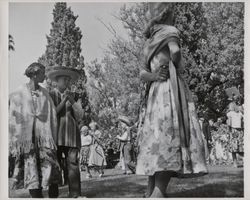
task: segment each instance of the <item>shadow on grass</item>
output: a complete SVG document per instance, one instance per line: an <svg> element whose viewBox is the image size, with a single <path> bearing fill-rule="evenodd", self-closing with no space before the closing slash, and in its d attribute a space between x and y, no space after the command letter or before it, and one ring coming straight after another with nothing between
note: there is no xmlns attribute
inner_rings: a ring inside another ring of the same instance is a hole
<svg viewBox="0 0 250 200"><path fill-rule="evenodd" d="M187 197L211 197L209 198L218 197L243 197L244 193L243 180L243 170L239 169L233 169L229 168L229 170L219 171L215 170L207 175L197 178L187 178L181 179L177 178L173 178L170 183L167 191L169 197L178 197L182 198ZM147 178L146 176L124 176L116 177L111 175L111 179L99 179L93 180L93 179L82 181L81 186L82 196L90 198L142 198L146 190ZM14 197L25 198L29 197L28 192L21 191L19 192L10 191L10 197ZM62 198L67 197L68 193L68 186L60 187L59 197ZM47 191L44 191L44 196L47 197Z"/></svg>
<svg viewBox="0 0 250 200"><path fill-rule="evenodd" d="M196 189L185 190L181 192L173 193L169 193L168 196L171 197L214 197L244 197L244 190L243 183L236 183L228 184L226 185L222 183L221 184L215 183L217 184L209 184L195 188Z"/></svg>
<svg viewBox="0 0 250 200"><path fill-rule="evenodd" d="M129 198L142 197L146 189L145 185L135 183L131 182L131 181L129 177L124 178L126 177L115 180L105 181L94 182L86 184L84 182L82 185L82 195L87 197L90 198Z"/></svg>
<svg viewBox="0 0 250 200"><path fill-rule="evenodd" d="M142 198L144 193L146 192L146 186L144 185L134 183L130 182L117 182L112 185L114 186L99 183L94 185L89 185L87 189L83 187L83 196L90 198ZM220 182L222 183L207 184L191 189L183 189L186 187L182 187L182 190L171 192L173 193L168 193L168 197L243 197L244 194L243 189L243 182L234 182L229 184L224 182ZM172 187L178 187L178 185L172 185Z"/></svg>

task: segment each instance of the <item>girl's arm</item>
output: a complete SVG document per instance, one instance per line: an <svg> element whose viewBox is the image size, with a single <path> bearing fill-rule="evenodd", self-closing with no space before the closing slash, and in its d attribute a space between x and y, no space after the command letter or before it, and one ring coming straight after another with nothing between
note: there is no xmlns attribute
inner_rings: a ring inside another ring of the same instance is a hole
<svg viewBox="0 0 250 200"><path fill-rule="evenodd" d="M53 91L52 91L49 93L52 100L56 108L56 109L57 114L62 110L66 103L68 99L68 96L67 95L63 98L59 104L58 105L56 100L57 98L57 94Z"/></svg>
<svg viewBox="0 0 250 200"><path fill-rule="evenodd" d="M140 76L142 80L148 82L152 82L156 80L156 74L154 73L149 72L143 69L142 69L140 73Z"/></svg>
<svg viewBox="0 0 250 200"><path fill-rule="evenodd" d="M159 70L153 73L154 72L149 72L143 69L142 69L140 73L140 77L143 81L148 82L161 81L165 81L169 78L168 69L159 68Z"/></svg>

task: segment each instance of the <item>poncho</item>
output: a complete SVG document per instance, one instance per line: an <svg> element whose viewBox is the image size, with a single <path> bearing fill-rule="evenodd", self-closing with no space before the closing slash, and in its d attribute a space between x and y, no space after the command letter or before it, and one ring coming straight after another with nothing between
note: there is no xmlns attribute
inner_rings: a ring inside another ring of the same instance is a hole
<svg viewBox="0 0 250 200"><path fill-rule="evenodd" d="M35 108L31 93L27 85L21 85L15 92L10 95L9 102L9 145L10 153L15 156L21 153L28 153L35 146L56 149L57 133L57 121L56 110L52 100L46 89L40 87L39 94L37 98L37 105ZM35 140L32 139L35 135Z"/></svg>

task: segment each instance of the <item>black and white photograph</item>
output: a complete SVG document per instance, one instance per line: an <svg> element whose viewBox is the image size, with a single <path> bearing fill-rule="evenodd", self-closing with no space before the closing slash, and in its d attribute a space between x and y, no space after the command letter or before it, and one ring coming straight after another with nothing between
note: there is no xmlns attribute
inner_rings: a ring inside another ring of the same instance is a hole
<svg viewBox="0 0 250 200"><path fill-rule="evenodd" d="M81 2L61 1L33 2L9 1L8 6L8 48L7 52L8 58L8 99L6 119L9 131L5 133L7 149L3 152L8 158L8 198L244 198L246 190L244 175L247 161L245 153L245 107L245 36L246 5L245 1L199 2L159 2Z"/></svg>

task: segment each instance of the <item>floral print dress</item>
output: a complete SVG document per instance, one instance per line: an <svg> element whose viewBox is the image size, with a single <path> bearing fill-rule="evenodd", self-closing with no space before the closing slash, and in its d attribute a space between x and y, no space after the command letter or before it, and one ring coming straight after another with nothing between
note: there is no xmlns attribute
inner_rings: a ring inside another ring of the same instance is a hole
<svg viewBox="0 0 250 200"><path fill-rule="evenodd" d="M107 165L107 164L104 151L102 146L99 144L101 137L102 133L98 130L94 131L92 131L93 141L93 142L90 147L89 161L88 162L89 167L102 167Z"/></svg>
<svg viewBox="0 0 250 200"><path fill-rule="evenodd" d="M177 78L180 84L179 86L185 93L188 120L184 121L188 124L188 129L190 134L188 147L181 144L181 134L179 121L173 86L170 78L165 81L161 82L156 81L151 83L148 95L144 118L142 127L138 130L138 145L139 149L137 161L136 173L140 175L154 175L155 172L164 171L174 171L179 176L198 174L203 174L207 173L206 161L205 156L204 139L195 108L191 93L188 87L178 74ZM152 49L158 45L156 40L159 40L159 46L168 40L168 35L174 36L178 37L176 29L172 27L159 26L159 30L149 40L152 45ZM156 72L161 67L160 62L160 56L149 49L148 53L152 52L152 59L149 59L149 68L145 71Z"/></svg>
<svg viewBox="0 0 250 200"><path fill-rule="evenodd" d="M231 131L229 131L229 139L230 143L228 146L229 152L244 152L244 133L242 128L243 114L239 111L231 111L227 113L227 117L231 119L232 122L230 123L231 129ZM237 108L238 110L238 105Z"/></svg>

